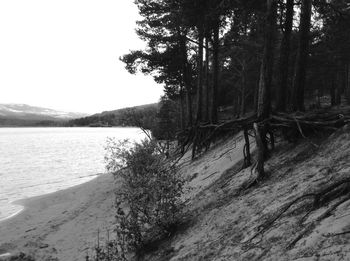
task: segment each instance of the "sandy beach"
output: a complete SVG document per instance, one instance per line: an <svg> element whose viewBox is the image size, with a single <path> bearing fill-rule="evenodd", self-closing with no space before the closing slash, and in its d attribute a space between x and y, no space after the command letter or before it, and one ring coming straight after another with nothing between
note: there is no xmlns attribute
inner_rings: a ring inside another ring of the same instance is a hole
<svg viewBox="0 0 350 261"><path fill-rule="evenodd" d="M112 230L114 221L114 195L115 183L112 174L103 174L93 180L83 184L53 193L16 202L17 203L24 206L24 210L15 216L0 222L0 257L7 253L14 254L22 252L32 255L37 260L63 260L67 261L84 260L87 252L91 251L97 240L97 231L100 230L100 238L102 242L106 238L107 230Z"/></svg>

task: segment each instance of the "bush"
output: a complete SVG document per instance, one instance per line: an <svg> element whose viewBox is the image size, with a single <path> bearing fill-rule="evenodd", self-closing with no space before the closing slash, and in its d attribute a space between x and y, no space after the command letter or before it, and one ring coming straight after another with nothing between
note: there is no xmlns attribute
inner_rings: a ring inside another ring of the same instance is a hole
<svg viewBox="0 0 350 261"><path fill-rule="evenodd" d="M126 252L133 251L138 251L150 241L156 240L165 235L173 232L174 228L180 219L182 206L181 198L184 183L183 179L177 173L174 167L167 163L165 155L159 152L156 142L147 140L132 145L126 141L118 142L114 140L109 140L107 147L106 162L107 160L107 170L113 173L120 182L120 189L118 189L116 202L117 208L117 229L118 238L117 247L124 256Z"/></svg>

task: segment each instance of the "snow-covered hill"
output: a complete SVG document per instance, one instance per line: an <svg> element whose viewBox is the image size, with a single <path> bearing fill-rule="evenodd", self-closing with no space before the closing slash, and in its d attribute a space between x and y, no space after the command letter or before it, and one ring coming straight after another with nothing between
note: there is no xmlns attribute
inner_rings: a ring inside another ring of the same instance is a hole
<svg viewBox="0 0 350 261"><path fill-rule="evenodd" d="M66 120L83 117L88 115L82 113L64 112L46 108L32 106L24 104L0 104L0 117L5 118L10 118L28 120Z"/></svg>

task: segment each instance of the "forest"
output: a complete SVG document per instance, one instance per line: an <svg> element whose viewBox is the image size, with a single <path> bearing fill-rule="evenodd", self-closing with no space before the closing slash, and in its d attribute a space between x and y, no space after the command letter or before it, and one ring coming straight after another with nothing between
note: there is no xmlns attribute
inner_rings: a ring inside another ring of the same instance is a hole
<svg viewBox="0 0 350 261"><path fill-rule="evenodd" d="M339 106L350 103L350 6L347 0L270 0L264 1L244 0L135 0L142 18L137 24L136 32L147 45L145 49L132 51L121 58L130 73L141 73L152 75L156 82L163 84L165 95L162 99L173 102L179 111L175 125L169 129L178 131L166 136L179 140L183 152L191 146L193 157L206 150L217 137L226 132L243 131L247 142L244 150L246 165L251 165L249 142L249 136L254 134L258 152L255 168L259 180L264 176L264 161L267 157L270 149L274 147L274 135L280 134L288 140L294 140L314 132L333 129L343 125L349 120L350 111Z"/></svg>
<svg viewBox="0 0 350 261"><path fill-rule="evenodd" d="M144 105L126 108L110 111L104 111L104 112L85 117L71 120L65 124L71 127L84 126L96 127L117 126L141 126L148 129L152 127L154 120L155 122L158 106L158 104L148 104Z"/></svg>

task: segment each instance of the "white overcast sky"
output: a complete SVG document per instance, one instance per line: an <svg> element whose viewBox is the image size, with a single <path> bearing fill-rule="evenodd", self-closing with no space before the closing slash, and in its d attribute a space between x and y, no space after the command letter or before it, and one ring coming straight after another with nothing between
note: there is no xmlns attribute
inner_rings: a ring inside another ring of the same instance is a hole
<svg viewBox="0 0 350 261"><path fill-rule="evenodd" d="M156 84L150 76L136 75L129 74L124 68L124 64L118 58L132 49L142 48L144 44L136 35L135 30L138 11L132 0L0 0L0 103L21 103L67 111L84 112L91 113L148 103L157 102L162 92L162 86Z"/></svg>

